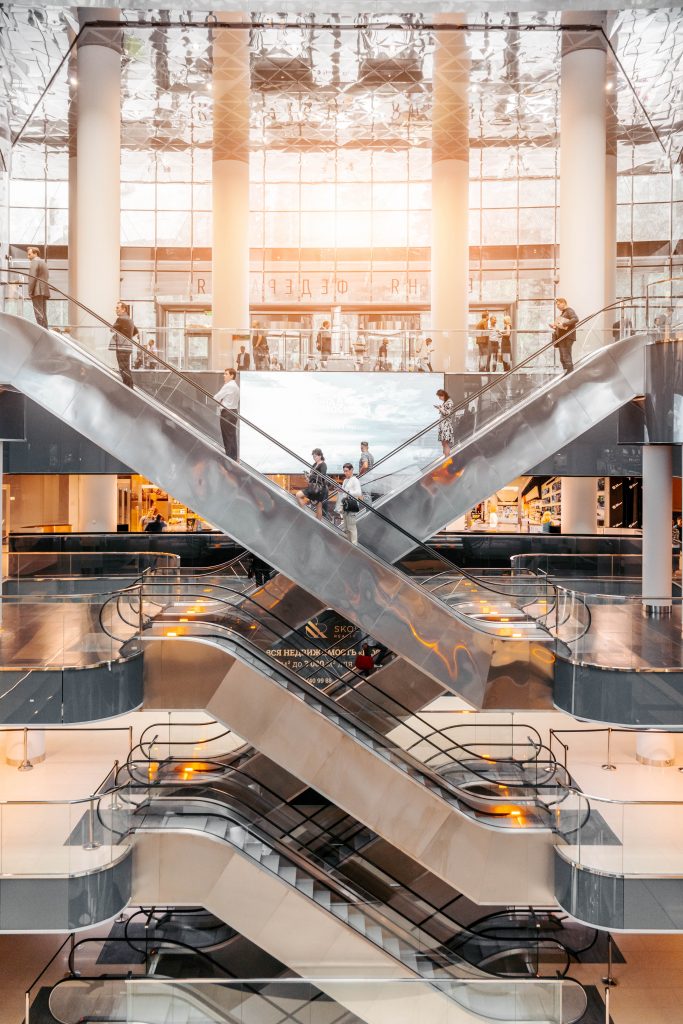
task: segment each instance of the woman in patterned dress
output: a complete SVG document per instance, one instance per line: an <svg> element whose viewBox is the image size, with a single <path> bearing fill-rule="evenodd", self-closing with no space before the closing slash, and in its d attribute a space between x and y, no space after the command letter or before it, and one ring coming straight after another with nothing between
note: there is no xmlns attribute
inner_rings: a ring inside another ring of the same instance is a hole
<svg viewBox="0 0 683 1024"><path fill-rule="evenodd" d="M450 456L451 450L451 446L454 442L454 432L452 418L454 410L454 404L448 393L442 389L436 391L436 395L440 400L440 404L433 406L439 411L440 421L438 429L438 440L442 443L443 455L446 458Z"/></svg>

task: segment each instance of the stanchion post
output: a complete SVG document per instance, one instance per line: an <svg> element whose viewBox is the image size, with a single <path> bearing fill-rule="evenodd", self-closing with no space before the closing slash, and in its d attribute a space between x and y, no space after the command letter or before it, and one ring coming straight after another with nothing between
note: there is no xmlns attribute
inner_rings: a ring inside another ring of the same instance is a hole
<svg viewBox="0 0 683 1024"><path fill-rule="evenodd" d="M608 726L607 733L607 758L606 763L601 764L602 769L609 771L616 770L616 766L612 763L611 758L611 737L612 729Z"/></svg>
<svg viewBox="0 0 683 1024"><path fill-rule="evenodd" d="M25 771L32 770L34 767L28 756L28 728L23 728L23 751L22 760L18 767L18 771Z"/></svg>
<svg viewBox="0 0 683 1024"><path fill-rule="evenodd" d="M603 984L610 987L615 987L618 981L614 978L612 969L613 967L613 942L611 933L607 933L607 938L608 945L607 954L607 973L602 979Z"/></svg>
<svg viewBox="0 0 683 1024"><path fill-rule="evenodd" d="M95 809L95 798L90 798L89 809L87 813L87 821L88 837L87 841L83 846L84 850L92 851L100 847L101 845L95 838L94 831Z"/></svg>
<svg viewBox="0 0 683 1024"><path fill-rule="evenodd" d="M606 987L604 991L605 1011L605 1024L611 1024L610 1005L610 988Z"/></svg>

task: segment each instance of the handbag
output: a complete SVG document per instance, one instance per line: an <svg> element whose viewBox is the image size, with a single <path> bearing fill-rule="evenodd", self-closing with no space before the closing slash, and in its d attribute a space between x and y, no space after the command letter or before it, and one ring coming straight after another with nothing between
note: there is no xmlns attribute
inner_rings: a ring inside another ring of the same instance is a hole
<svg viewBox="0 0 683 1024"><path fill-rule="evenodd" d="M350 495L348 495L342 499L342 508L345 513L357 513L360 509L360 505L356 498Z"/></svg>

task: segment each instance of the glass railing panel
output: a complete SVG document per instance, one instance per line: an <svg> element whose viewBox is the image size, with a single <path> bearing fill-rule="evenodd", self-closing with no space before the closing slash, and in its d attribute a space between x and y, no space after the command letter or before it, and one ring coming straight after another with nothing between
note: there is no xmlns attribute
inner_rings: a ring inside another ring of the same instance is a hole
<svg viewBox="0 0 683 1024"><path fill-rule="evenodd" d="M17 877L75 876L100 870L115 862L127 851L128 811L118 804L112 793L104 796L72 801L13 801L0 803L0 873ZM38 829L40 833L40 842L36 838Z"/></svg>
<svg viewBox="0 0 683 1024"><path fill-rule="evenodd" d="M125 1021L135 1024L198 1024L230 1018L245 1021L284 1019L310 1024L326 1024L346 1010L345 1020L363 1022L391 1020L399 1023L420 1020L438 1020L444 1024L457 1024L462 1018L463 1007L490 1020L534 1024L561 1024L564 1004L572 998L567 983L483 980L472 982L453 980L449 981L333 979L322 977L314 980L290 979L230 981L200 980L182 982L147 979L132 979L126 982L127 997ZM162 1006L166 1016L161 1018Z"/></svg>
<svg viewBox="0 0 683 1024"><path fill-rule="evenodd" d="M566 645L562 653L565 658L577 664L602 666L617 669L641 671L654 671L681 668L680 637L680 619L683 600L677 596L670 598L672 613L661 618L646 615L645 604L670 600L655 596L645 597L640 593L642 581L607 581L603 583L606 593L587 593L558 586L559 627L556 634ZM592 586L592 581L578 581L580 585L596 590L604 588Z"/></svg>
<svg viewBox="0 0 683 1024"><path fill-rule="evenodd" d="M680 878L683 874L683 802L667 800L627 800L602 795L584 794L575 802L582 805L578 830L573 835L565 834L566 845L563 849L563 854L582 868L611 875L635 878Z"/></svg>

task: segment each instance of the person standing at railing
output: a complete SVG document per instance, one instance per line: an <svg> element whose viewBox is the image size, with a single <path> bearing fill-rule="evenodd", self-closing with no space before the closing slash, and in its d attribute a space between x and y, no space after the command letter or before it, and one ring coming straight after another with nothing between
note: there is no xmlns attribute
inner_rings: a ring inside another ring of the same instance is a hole
<svg viewBox="0 0 683 1024"><path fill-rule="evenodd" d="M512 320L509 315L505 315L503 319L503 327L501 331L501 341L500 350L503 372L508 372L512 366L512 349L511 344L512 324Z"/></svg>
<svg viewBox="0 0 683 1024"><path fill-rule="evenodd" d="M242 345L237 356L237 372L248 371L250 367L250 353L247 352L245 346Z"/></svg>
<svg viewBox="0 0 683 1024"><path fill-rule="evenodd" d="M256 331L253 342L253 349L255 365L255 370L267 370L269 363L269 348L266 334L259 330L260 325L255 322L254 327Z"/></svg>
<svg viewBox="0 0 683 1024"><path fill-rule="evenodd" d="M488 368L489 372L497 372L499 354L502 342L502 336L501 332L497 327L497 319L494 314L489 320L488 343Z"/></svg>
<svg viewBox="0 0 683 1024"><path fill-rule="evenodd" d="M576 340L576 329L579 319L574 309L570 306L565 298L560 297L555 300L559 313L556 320L548 325L553 329L553 340L559 352L561 364L566 374L572 373L573 368L572 347Z"/></svg>
<svg viewBox="0 0 683 1024"><path fill-rule="evenodd" d="M328 360L331 354L332 340L330 321L326 320L322 323L321 329L317 332L316 347L321 356L322 367L325 368Z"/></svg>
<svg viewBox="0 0 683 1024"><path fill-rule="evenodd" d="M236 380L236 370L227 367L224 372L224 384L213 397L220 405L220 426L222 438L226 454L231 460L236 460L238 452L237 436L239 399L239 387Z"/></svg>
<svg viewBox="0 0 683 1024"><path fill-rule="evenodd" d="M113 344L122 381L130 390L134 387L131 369L131 360L133 347L132 340L139 332L132 319L129 306L120 299L116 306L116 318L112 326L114 331L112 338Z"/></svg>
<svg viewBox="0 0 683 1024"><path fill-rule="evenodd" d="M451 450L451 446L454 442L454 433L453 422L454 404L447 391L440 389L436 391L436 395L440 400L440 404L435 404L434 407L439 412L440 420L438 431L438 439L442 444L443 456L446 458L450 456Z"/></svg>
<svg viewBox="0 0 683 1024"><path fill-rule="evenodd" d="M389 369L388 358L388 338L383 338L379 347L378 354L378 367L380 371L386 371Z"/></svg>
<svg viewBox="0 0 683 1024"><path fill-rule="evenodd" d="M43 328L48 328L47 315L47 300L50 294L49 281L49 271L46 261L41 258L38 247L29 247L27 251L29 266L28 294L32 302L36 323Z"/></svg>
<svg viewBox="0 0 683 1024"><path fill-rule="evenodd" d="M424 344L424 349L420 348L418 351L417 366L417 372L433 372L432 365L432 360L434 353L432 339L427 337Z"/></svg>
<svg viewBox="0 0 683 1024"><path fill-rule="evenodd" d="M480 319L476 325L476 343L478 350L478 368L479 372L487 372L489 367L489 338L488 334L489 328L489 315L488 311L483 311Z"/></svg>

